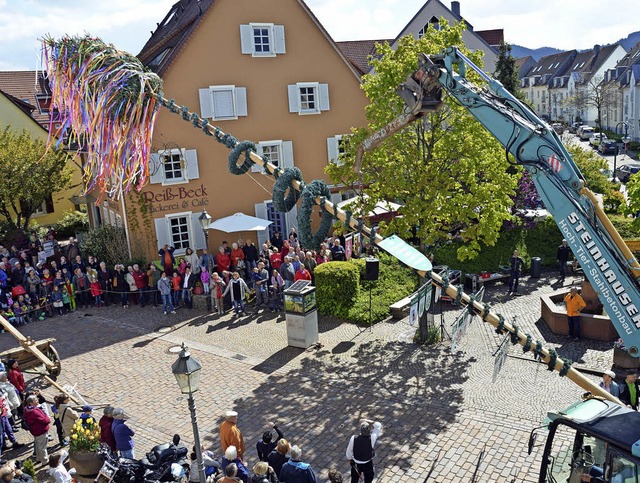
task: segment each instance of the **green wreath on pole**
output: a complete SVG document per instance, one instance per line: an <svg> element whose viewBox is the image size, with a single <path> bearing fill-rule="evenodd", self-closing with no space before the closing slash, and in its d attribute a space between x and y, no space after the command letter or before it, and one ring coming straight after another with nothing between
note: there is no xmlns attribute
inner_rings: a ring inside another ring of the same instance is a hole
<svg viewBox="0 0 640 483"><path fill-rule="evenodd" d="M303 181L301 170L296 167L291 168L287 168L279 174L272 191L272 199L275 209L280 212L290 212L297 203L300 196L299 192L293 187L293 180L298 180L301 184ZM288 189L287 197L284 196Z"/></svg>
<svg viewBox="0 0 640 483"><path fill-rule="evenodd" d="M299 231L299 235L301 246L315 249L319 248L321 243L325 240L331 228L333 220L333 215L324 208L324 198L330 198L330 191L326 184L323 180L316 179L304 187L301 196L302 202L298 212L297 218ZM320 207L322 216L320 226L316 233L312 233L311 222L311 216L314 204L317 197L323 197Z"/></svg>

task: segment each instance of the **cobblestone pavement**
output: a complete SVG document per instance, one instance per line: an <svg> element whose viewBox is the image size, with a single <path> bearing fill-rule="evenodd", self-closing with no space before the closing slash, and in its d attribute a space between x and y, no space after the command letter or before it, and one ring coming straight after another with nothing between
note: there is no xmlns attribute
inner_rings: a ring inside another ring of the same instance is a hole
<svg viewBox="0 0 640 483"><path fill-rule="evenodd" d="M492 328L475 318L459 350L452 353L448 343L422 348L407 342L414 331L405 320L382 322L367 330L321 318L319 324L321 345L305 350L287 347L285 317L267 313L239 318L211 316L197 310L179 310L176 316L163 316L160 308L115 308L87 309L24 327L23 333L35 339L57 337L55 345L63 361L60 382L74 385L90 403L123 406L132 416L138 456L178 432L191 446L192 432L186 398L180 394L170 369L177 356L174 349L184 341L203 365L201 390L196 394L200 431L219 455L217 427L225 410L232 408L239 412L239 425L247 441L249 466L256 462L255 443L270 421L278 423L288 440L303 447L303 456L322 478L333 465L344 471L349 470L343 452L361 417L379 420L385 427L376 454L378 482L471 481L475 472L477 482L536 481L540 451L526 455L528 434L550 410L569 405L583 392L570 381L559 377L514 346L498 381L492 385L493 353L501 341ZM509 321L515 315L519 327L584 367L602 371L612 367L612 344L592 341L573 342L551 334L540 320L540 294L556 289L550 285L552 278L524 279L521 290L526 296L506 297L506 285L489 286L486 300ZM460 309L444 303L443 318L447 331ZM17 345L11 335L0 335L0 351Z"/></svg>

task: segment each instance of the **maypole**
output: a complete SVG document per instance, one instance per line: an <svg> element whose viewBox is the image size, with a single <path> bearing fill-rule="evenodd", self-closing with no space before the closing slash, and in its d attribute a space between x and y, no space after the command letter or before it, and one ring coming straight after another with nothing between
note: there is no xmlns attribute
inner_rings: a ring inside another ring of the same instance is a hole
<svg viewBox="0 0 640 483"><path fill-rule="evenodd" d="M544 348L541 342L508 323L487 304L482 304L449 283L448 279L432 273L430 261L421 253L397 237L384 238L363 224L362 218L354 218L331 201L329 189L323 180L315 180L306 184L298 168L281 169L259 157L254 142L237 140L187 108L163 97L161 79L154 73L147 70L138 59L95 38L87 37L44 38L44 57L52 92L52 104L59 110L65 126L71 129L73 137L80 141L89 154L84 170L86 191L97 190L103 195L114 197L135 189L140 190L147 181L153 128L159 106L164 107L231 150L227 169L234 175L243 175L256 163L277 180L273 192L273 203L279 211L289 211L302 199L298 215L299 238L304 247L316 247L328 236L334 216L352 229L366 234L372 243L389 252L414 269L423 277L429 277L448 294L484 321L492 325L498 334L509 334L512 343L521 345L525 353L530 352L550 370L567 377L583 389L595 395L621 404L619 400L595 384L570 365L571 361L560 358L554 350ZM322 220L317 233L311 231L311 215L314 204L320 207Z"/></svg>

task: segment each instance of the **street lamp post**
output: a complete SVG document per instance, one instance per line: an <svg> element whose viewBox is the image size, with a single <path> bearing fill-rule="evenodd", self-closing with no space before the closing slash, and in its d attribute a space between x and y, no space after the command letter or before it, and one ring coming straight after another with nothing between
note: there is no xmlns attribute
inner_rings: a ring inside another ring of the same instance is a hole
<svg viewBox="0 0 640 483"><path fill-rule="evenodd" d="M177 359L172 366L172 371L178 383L181 393L188 395L188 406L190 411L194 437L195 449L200 483L206 480L199 434L195 401L192 394L198 391L200 380L200 371L202 367L199 361L190 355L184 343L183 342L182 349Z"/></svg>
<svg viewBox="0 0 640 483"><path fill-rule="evenodd" d="M208 229L211 222L212 218L205 209L202 213L198 219L200 223L204 233L205 239L205 243L208 252L209 247ZM210 274L211 272L211 254L207 253L207 269Z"/></svg>
<svg viewBox="0 0 640 483"><path fill-rule="evenodd" d="M625 153L627 148L626 147L630 140L628 136L628 130L629 126L627 122L622 121L617 124L615 130L617 135L618 127L623 124L625 128L625 134L621 140L625 146ZM617 160L617 155L619 150L617 141L616 143L616 148L614 152L613 169L613 180L617 179L616 178Z"/></svg>

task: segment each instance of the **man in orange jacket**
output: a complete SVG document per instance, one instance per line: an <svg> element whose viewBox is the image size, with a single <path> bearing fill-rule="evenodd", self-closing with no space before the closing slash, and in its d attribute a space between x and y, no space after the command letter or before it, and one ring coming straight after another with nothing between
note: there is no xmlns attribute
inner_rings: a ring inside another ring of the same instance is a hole
<svg viewBox="0 0 640 483"><path fill-rule="evenodd" d="M585 308L586 304L582 298L578 293L576 288L572 287L569 294L563 299L566 306L568 319L568 325L569 337L579 341L580 333L580 312Z"/></svg>
<svg viewBox="0 0 640 483"><path fill-rule="evenodd" d="M225 421L220 426L220 438L223 454L229 446L236 446L238 458L242 460L245 449L245 445L242 434L237 425L237 420L238 412L230 410L225 413Z"/></svg>

